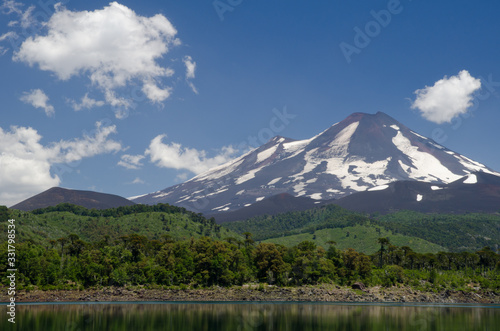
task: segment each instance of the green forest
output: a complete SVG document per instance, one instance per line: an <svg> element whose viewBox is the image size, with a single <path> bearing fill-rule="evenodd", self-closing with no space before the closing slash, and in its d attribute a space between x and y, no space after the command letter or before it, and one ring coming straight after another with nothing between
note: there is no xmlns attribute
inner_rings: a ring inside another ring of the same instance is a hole
<svg viewBox="0 0 500 331"><path fill-rule="evenodd" d="M283 286L313 285L324 283L347 285L360 281L367 285L403 285L426 291L449 289L468 291L479 288L500 291L500 257L495 246L489 244L473 250L478 244L498 242L499 221L496 215L428 215L406 212L383 216L355 214L335 206L327 206L307 211L262 217L249 221L218 225L214 220L178 207L162 204L151 206L138 205L105 210L91 210L67 204L62 204L55 207L26 212L0 207L0 231L6 234L0 240L0 276L5 286L7 281L6 275L8 251L7 232L9 219L14 219L16 229L15 246L18 289L84 289L97 286L133 286L189 288L242 285L250 283Z"/></svg>
<svg viewBox="0 0 500 331"><path fill-rule="evenodd" d="M426 214L410 211L402 211L386 215L366 215L349 211L338 206L332 204L304 211L291 212L275 215L264 215L242 221L224 223L224 226L238 233L251 232L257 241L263 240L290 246L296 245L299 241L308 240L313 241L319 245L324 245L327 240L335 240L341 249L352 248L367 253L372 253L377 249L374 239L381 237L389 237L396 245L408 245L418 252L430 252L449 251L453 252L470 251L476 251L486 246L490 246L496 251L500 242L500 215L496 214Z"/></svg>
<svg viewBox="0 0 500 331"><path fill-rule="evenodd" d="M287 247L270 243L255 243L249 232L243 239L229 238L219 240L208 237L192 238L188 240L173 240L167 236L158 240L135 234L123 236L113 241L108 238L90 243L82 240L75 234L45 244L37 244L30 240L16 245L18 277L17 282L18 289L30 290L36 286L42 289L82 289L98 286L115 286L144 285L151 288L158 287L199 288L214 286L230 286L251 283L263 283L282 286L328 283L347 285L360 280L367 285L377 285L390 286L402 284L426 291L437 291L449 288L466 291L478 287L483 289L500 290L500 256L487 247L475 252L424 254L414 252L409 246L399 247L391 244L387 238L378 238L379 251L369 256L351 249L339 250L332 241L326 249L307 240L293 247ZM7 270L7 243L1 246L0 270ZM2 271L2 282L6 285L7 279Z"/></svg>

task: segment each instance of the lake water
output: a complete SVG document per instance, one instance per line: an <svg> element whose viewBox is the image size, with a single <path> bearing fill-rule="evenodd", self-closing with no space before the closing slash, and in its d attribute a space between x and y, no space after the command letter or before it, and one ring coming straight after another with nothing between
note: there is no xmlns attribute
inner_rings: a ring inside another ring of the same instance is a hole
<svg viewBox="0 0 500 331"><path fill-rule="evenodd" d="M2 304L0 323L0 330L34 330L53 331L114 330L173 330L178 331L191 330L202 331L217 330L226 331L274 330L278 331L291 330L311 331L326 330L382 330L415 331L434 330L439 331L456 330L500 330L500 305L481 305L383 304L319 303L213 303L165 302L104 303L21 304L16 306L16 322L15 326L6 320L6 306Z"/></svg>

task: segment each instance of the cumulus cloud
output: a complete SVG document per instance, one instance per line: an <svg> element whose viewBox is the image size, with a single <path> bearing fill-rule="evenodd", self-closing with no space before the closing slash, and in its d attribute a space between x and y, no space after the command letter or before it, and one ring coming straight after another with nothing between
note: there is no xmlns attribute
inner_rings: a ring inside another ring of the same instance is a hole
<svg viewBox="0 0 500 331"><path fill-rule="evenodd" d="M103 101L98 101L89 97L87 92L78 104L75 100L68 100L72 107L75 111L79 111L83 109L91 109L95 107L99 107L104 106L105 102Z"/></svg>
<svg viewBox="0 0 500 331"><path fill-rule="evenodd" d="M47 189L60 184L61 178L50 171L58 164L77 161L100 154L116 152L122 149L121 144L109 138L111 134L116 133L115 126L103 127L98 121L94 134L67 141L62 140L45 145L41 143L42 137L36 130L30 127L11 127L9 132L0 128L0 204L9 206Z"/></svg>
<svg viewBox="0 0 500 331"><path fill-rule="evenodd" d="M125 154L121 156L121 159L118 163L118 165L122 166L128 169L139 169L144 165L140 162L146 157L143 155L133 155Z"/></svg>
<svg viewBox="0 0 500 331"><path fill-rule="evenodd" d="M481 88L481 83L480 79L475 78L470 75L468 71L462 70L457 76L445 77L437 82L431 87L427 86L424 88L415 91L416 99L412 105L412 109L418 109L424 118L432 122L439 124L449 122L455 117L466 112L471 107L474 93Z"/></svg>
<svg viewBox="0 0 500 331"><path fill-rule="evenodd" d="M14 54L14 60L24 62L32 66L37 65L41 70L53 72L60 80L67 80L78 75L87 75L92 83L104 92L106 102L113 106L130 106L126 99L116 96L115 89L127 86L131 81L142 83L142 90L151 102L161 102L170 97L171 87L162 85L161 80L174 74L174 69L161 66L158 62L171 48L180 44L180 40L176 38L177 31L167 18L160 14L150 17L140 16L127 7L116 2L112 2L101 10L89 11L71 11L59 5L55 7L56 11L45 24L47 34L27 38L21 45L19 51Z"/></svg>
<svg viewBox="0 0 500 331"><path fill-rule="evenodd" d="M151 162L160 167L182 170L188 170L196 174L198 174L208 170L214 167L227 162L234 158L236 150L230 146L221 148L223 149L215 157L208 157L206 152L203 150L199 151L199 150L183 147L177 143L171 143L169 144L162 142L166 135L159 135L153 139L145 153L150 157Z"/></svg>
<svg viewBox="0 0 500 331"><path fill-rule="evenodd" d="M53 116L55 113L54 107L48 103L49 99L47 95L40 89L36 89L24 93L20 100L26 103L31 105L36 108L40 108L44 110L47 116Z"/></svg>

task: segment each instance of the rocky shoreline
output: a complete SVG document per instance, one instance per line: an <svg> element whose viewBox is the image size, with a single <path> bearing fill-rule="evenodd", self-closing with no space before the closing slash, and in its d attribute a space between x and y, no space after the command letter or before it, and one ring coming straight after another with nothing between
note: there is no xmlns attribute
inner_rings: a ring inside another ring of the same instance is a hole
<svg viewBox="0 0 500 331"><path fill-rule="evenodd" d="M392 287L388 288L376 286L361 290L330 285L293 287L253 286L243 285L245 286L227 288L217 287L206 289L147 289L140 287L129 288L119 287L105 287L97 289L77 290L33 290L29 291L21 290L16 293L16 302L91 302L136 301L245 301L251 302L268 301L298 301L321 302L379 302L422 303L500 303L500 294L490 291L462 291L446 290L438 293L418 291L407 287ZM7 291L1 291L0 302L7 302L10 298L6 296Z"/></svg>

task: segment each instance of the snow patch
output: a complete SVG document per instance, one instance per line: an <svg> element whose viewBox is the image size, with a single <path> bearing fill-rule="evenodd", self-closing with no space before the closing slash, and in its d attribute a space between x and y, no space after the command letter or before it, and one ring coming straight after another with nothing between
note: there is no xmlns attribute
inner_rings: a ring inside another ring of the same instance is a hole
<svg viewBox="0 0 500 331"><path fill-rule="evenodd" d="M162 193L161 193L157 195L153 196L153 198L161 198L169 195L173 192L171 190L170 192Z"/></svg>
<svg viewBox="0 0 500 331"><path fill-rule="evenodd" d="M383 185L374 187L368 189L368 191L377 191L384 190L390 187L388 186L390 185Z"/></svg>
<svg viewBox="0 0 500 331"><path fill-rule="evenodd" d="M452 172L440 162L437 158L430 154L425 152L419 151L417 146L412 145L409 139L407 138L399 131L395 137L393 137L392 141L396 147L410 158L412 162L412 164L407 171L410 178L418 180L432 182L436 181L436 177L445 182L450 182L459 179L461 176ZM401 165L405 163L400 162Z"/></svg>
<svg viewBox="0 0 500 331"><path fill-rule="evenodd" d="M278 147L278 145L275 145L259 153L258 152L256 164L257 163L260 163L264 161L270 157L274 154Z"/></svg>
<svg viewBox="0 0 500 331"><path fill-rule="evenodd" d="M401 131L400 130L399 126L395 125L393 125L389 126L397 131Z"/></svg>
<svg viewBox="0 0 500 331"><path fill-rule="evenodd" d="M340 190L336 189L327 189L326 192L329 193L338 193L336 194L340 193L344 193Z"/></svg>
<svg viewBox="0 0 500 331"><path fill-rule="evenodd" d="M429 139L413 131L411 131L413 134L423 139L427 140Z"/></svg>
<svg viewBox="0 0 500 331"><path fill-rule="evenodd" d="M419 194L417 194L417 198L415 199L419 202L422 201L423 197L423 195Z"/></svg>
<svg viewBox="0 0 500 331"><path fill-rule="evenodd" d="M359 122L354 122L346 127L337 134L335 138L330 144L331 150L336 154L341 154L345 155L347 152L348 146L351 138L354 133L358 127L359 126Z"/></svg>
<svg viewBox="0 0 500 331"><path fill-rule="evenodd" d="M312 199L317 200L321 200L322 198L322 193L313 193L315 194L311 194L309 197Z"/></svg>
<svg viewBox="0 0 500 331"><path fill-rule="evenodd" d="M239 185L249 180L254 178L256 173L261 170L261 168L257 168L257 169L250 170L249 172L242 176L238 178L235 182L236 185Z"/></svg>
<svg viewBox="0 0 500 331"><path fill-rule="evenodd" d="M245 204L244 207L247 207L252 205L249 203L247 204Z"/></svg>
<svg viewBox="0 0 500 331"><path fill-rule="evenodd" d="M283 177L280 177L276 178L267 183L267 185L273 185L280 181L282 178Z"/></svg>
<svg viewBox="0 0 500 331"><path fill-rule="evenodd" d="M241 190L236 193L236 195L240 195L244 193L245 191L245 189Z"/></svg>
<svg viewBox="0 0 500 331"><path fill-rule="evenodd" d="M444 188L437 186L431 186L431 190L435 190L434 191L436 190L440 190Z"/></svg>
<svg viewBox="0 0 500 331"><path fill-rule="evenodd" d="M265 199L265 196L260 197L256 198L256 202L257 202L261 201Z"/></svg>
<svg viewBox="0 0 500 331"><path fill-rule="evenodd" d="M477 176L475 174L472 174L468 175L466 179L465 179L463 183L466 184L476 184L477 182Z"/></svg>
<svg viewBox="0 0 500 331"><path fill-rule="evenodd" d="M216 207L211 210L218 210L224 208L228 207L226 208L229 209L228 205L229 206L231 205L231 203L227 203L227 204L217 207Z"/></svg>
<svg viewBox="0 0 500 331"><path fill-rule="evenodd" d="M132 200L140 198L148 195L149 194L144 194L142 195L134 196L126 198L129 200Z"/></svg>

